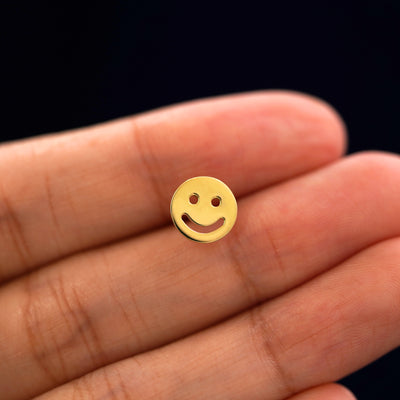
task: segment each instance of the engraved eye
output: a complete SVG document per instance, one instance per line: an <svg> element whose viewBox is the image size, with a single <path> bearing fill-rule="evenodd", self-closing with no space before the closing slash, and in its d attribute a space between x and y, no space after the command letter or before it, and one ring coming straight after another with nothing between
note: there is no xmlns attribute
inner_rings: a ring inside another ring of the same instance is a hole
<svg viewBox="0 0 400 400"><path fill-rule="evenodd" d="M221 203L221 198L217 196L215 197L211 200L211 203L213 207L218 207Z"/></svg>
<svg viewBox="0 0 400 400"><path fill-rule="evenodd" d="M192 193L194 194L191 194L189 198L189 202L192 204L197 204L199 199L199 195L196 193Z"/></svg>

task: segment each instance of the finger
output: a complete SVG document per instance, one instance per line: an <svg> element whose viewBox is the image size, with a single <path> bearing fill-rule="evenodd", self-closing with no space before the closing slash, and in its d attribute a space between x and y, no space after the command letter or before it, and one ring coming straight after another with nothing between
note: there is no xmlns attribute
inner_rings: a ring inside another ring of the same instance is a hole
<svg viewBox="0 0 400 400"><path fill-rule="evenodd" d="M304 282L371 244L400 234L400 222L396 217L400 212L400 163L397 157L378 154L362 154L350 157L331 166L246 198L240 202L240 215L236 232L230 241L204 246L189 242L173 229L165 229L153 234L76 256L39 271L27 280L17 281L0 292L0 320L8 319L7 350L0 353L4 368L13 373L14 381L30 373L24 380L33 394L76 377L110 362L156 347L203 328L268 298L276 296ZM0 388L11 380L0 367ZM385 186L392 190L375 190Z"/></svg>
<svg viewBox="0 0 400 400"><path fill-rule="evenodd" d="M105 367L53 390L39 399L43 400L80 398L81 399L106 398L112 394L117 398L127 392L132 398L149 399L181 399L228 398L232 400L247 398L252 399L284 399L310 387L337 380L358 369L397 346L400 342L400 308L398 304L400 293L400 237L378 244L358 254L338 267L291 291L280 297L224 323L156 350L133 357Z"/></svg>
<svg viewBox="0 0 400 400"><path fill-rule="evenodd" d="M345 387L339 384L326 384L308 389L286 400L356 400L356 397Z"/></svg>
<svg viewBox="0 0 400 400"><path fill-rule="evenodd" d="M39 265L77 251L141 232L169 221L169 204L171 195L178 185L190 177L200 175L216 176L226 182L238 196L320 166L337 158L343 150L343 125L333 111L323 103L303 95L271 92L232 96L195 102L62 135L58 135L0 148L0 276L6 279Z"/></svg>

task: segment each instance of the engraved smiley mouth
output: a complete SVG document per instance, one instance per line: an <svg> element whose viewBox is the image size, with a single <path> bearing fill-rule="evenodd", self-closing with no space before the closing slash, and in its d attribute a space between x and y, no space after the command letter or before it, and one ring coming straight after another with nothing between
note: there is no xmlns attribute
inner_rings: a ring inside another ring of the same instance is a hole
<svg viewBox="0 0 400 400"><path fill-rule="evenodd" d="M185 224L187 227L196 232L201 233L208 233L213 232L223 226L224 222L225 222L225 218L221 217L215 222L209 225L204 225L197 222L191 217L186 213L185 212L182 216L182 220Z"/></svg>

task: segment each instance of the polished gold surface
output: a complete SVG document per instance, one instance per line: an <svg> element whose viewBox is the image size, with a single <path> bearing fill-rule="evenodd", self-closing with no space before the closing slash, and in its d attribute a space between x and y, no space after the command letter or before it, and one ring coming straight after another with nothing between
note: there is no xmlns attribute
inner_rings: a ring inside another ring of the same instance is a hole
<svg viewBox="0 0 400 400"><path fill-rule="evenodd" d="M190 179L181 184L175 192L172 198L170 208L172 220L181 233L187 237L195 241L207 243L216 241L222 238L231 230L235 223L237 216L237 205L235 197L227 185L215 178L204 176L198 176ZM208 227L211 231L204 229Z"/></svg>

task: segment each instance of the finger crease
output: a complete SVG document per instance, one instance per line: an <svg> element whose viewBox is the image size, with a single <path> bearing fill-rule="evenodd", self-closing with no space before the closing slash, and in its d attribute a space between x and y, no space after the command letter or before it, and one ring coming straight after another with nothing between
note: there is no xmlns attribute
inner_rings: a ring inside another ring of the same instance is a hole
<svg viewBox="0 0 400 400"><path fill-rule="evenodd" d="M24 233L23 226L19 220L17 213L12 206L5 193L3 186L0 183L0 193L5 209L5 217L3 221L6 225L12 241L13 241L15 249L20 259L26 270L30 269L28 260L31 256L30 251L25 238Z"/></svg>
<svg viewBox="0 0 400 400"><path fill-rule="evenodd" d="M71 305L66 294L65 288L61 276L58 279L58 284L59 294L60 298L65 305L67 313L63 313L66 315L70 315L73 320L73 327L69 322L68 318L65 318L72 332L76 332L82 340L92 361L93 366L97 366L96 359L96 352L92 351L89 340L87 338L85 332L90 325L90 321L85 318L81 321L80 316L81 314L85 317L86 313L83 312L81 303L80 303L76 292L74 289L73 293L75 300L75 302L78 307L78 311L75 311ZM58 292L55 293L56 298L58 298ZM62 311L63 308L60 307Z"/></svg>
<svg viewBox="0 0 400 400"><path fill-rule="evenodd" d="M283 261L275 241L272 236L270 231L267 229L265 229L265 232L271 247L275 261L285 280L285 282L288 282L286 271Z"/></svg>
<svg viewBox="0 0 400 400"><path fill-rule="evenodd" d="M116 375L118 378L119 387L121 388L122 394L125 400L130 400L131 397L130 396L128 390L124 381L118 368L117 366L115 369Z"/></svg>
<svg viewBox="0 0 400 400"><path fill-rule="evenodd" d="M243 266L242 258L241 254L244 254L242 249L240 237L241 237L241 233L235 233L232 230L231 235L227 241L227 252L230 258L232 268L234 272L239 279L245 292L247 293L249 304L253 305L261 301L261 296L257 287L255 283L251 279L248 274L245 273Z"/></svg>
<svg viewBox="0 0 400 400"><path fill-rule="evenodd" d="M286 398L291 396L296 393L294 386L290 378L286 372L280 361L274 346L272 343L273 339L276 339L276 336L263 315L261 307L255 307L250 313L249 317L250 331L251 339L256 350L256 353L263 365L266 365L268 374L269 373L271 365L278 378L278 382L282 387L283 392L282 396Z"/></svg>
<svg viewBox="0 0 400 400"><path fill-rule="evenodd" d="M79 298L79 296L75 288L72 289L75 299L76 303L78 306L78 314L82 315L87 324L88 330L91 336L92 340L91 340L95 348L94 351L90 351L89 341L83 336L86 345L88 349L91 354L91 357L95 366L98 366L98 364L103 365L105 364L106 360L105 354L93 322L88 312L84 308ZM97 358L97 362L95 361Z"/></svg>
<svg viewBox="0 0 400 400"><path fill-rule="evenodd" d="M123 304L119 299L117 294L113 288L113 284L114 280L111 271L111 265L108 260L106 252L102 251L101 255L103 262L106 267L106 269L108 276L108 286L112 297L118 307L121 311L124 318L132 333L135 337L137 342L137 347L142 348L140 335L137 334L134 323L133 323L132 319L126 310ZM137 311L138 318L139 318L144 326L146 327L144 319L136 304L136 300L131 288L129 286L130 295L133 303Z"/></svg>
<svg viewBox="0 0 400 400"><path fill-rule="evenodd" d="M41 329L37 329L40 324L37 307L35 307L32 301L33 297L31 281L31 277L29 275L25 281L25 285L26 301L23 312L26 332L32 355L39 368L51 382L55 385L59 384L59 381L53 372L51 366L46 362L45 351L40 350L46 341Z"/></svg>
<svg viewBox="0 0 400 400"><path fill-rule="evenodd" d="M161 216L165 219L167 213L164 204L166 204L166 200L164 193L157 179L157 169L152 166L157 164L157 159L151 151L150 146L146 146L143 139L145 135L143 134L138 125L134 119L131 120L132 126L132 134L137 152L139 156L140 162L139 164L143 165L145 168L146 175L154 193L156 197L157 201L157 205L160 211ZM168 199L167 203L169 203Z"/></svg>
<svg viewBox="0 0 400 400"><path fill-rule="evenodd" d="M54 201L54 197L51 188L49 176L46 172L44 175L44 182L45 190L47 201L47 203L49 207L51 217L53 221L54 226L58 235L58 237L61 237L60 232L61 234L61 226L58 220L55 210ZM58 249L59 257L63 256L62 255L61 247L58 240L57 236L55 236L54 239L56 245Z"/></svg>

